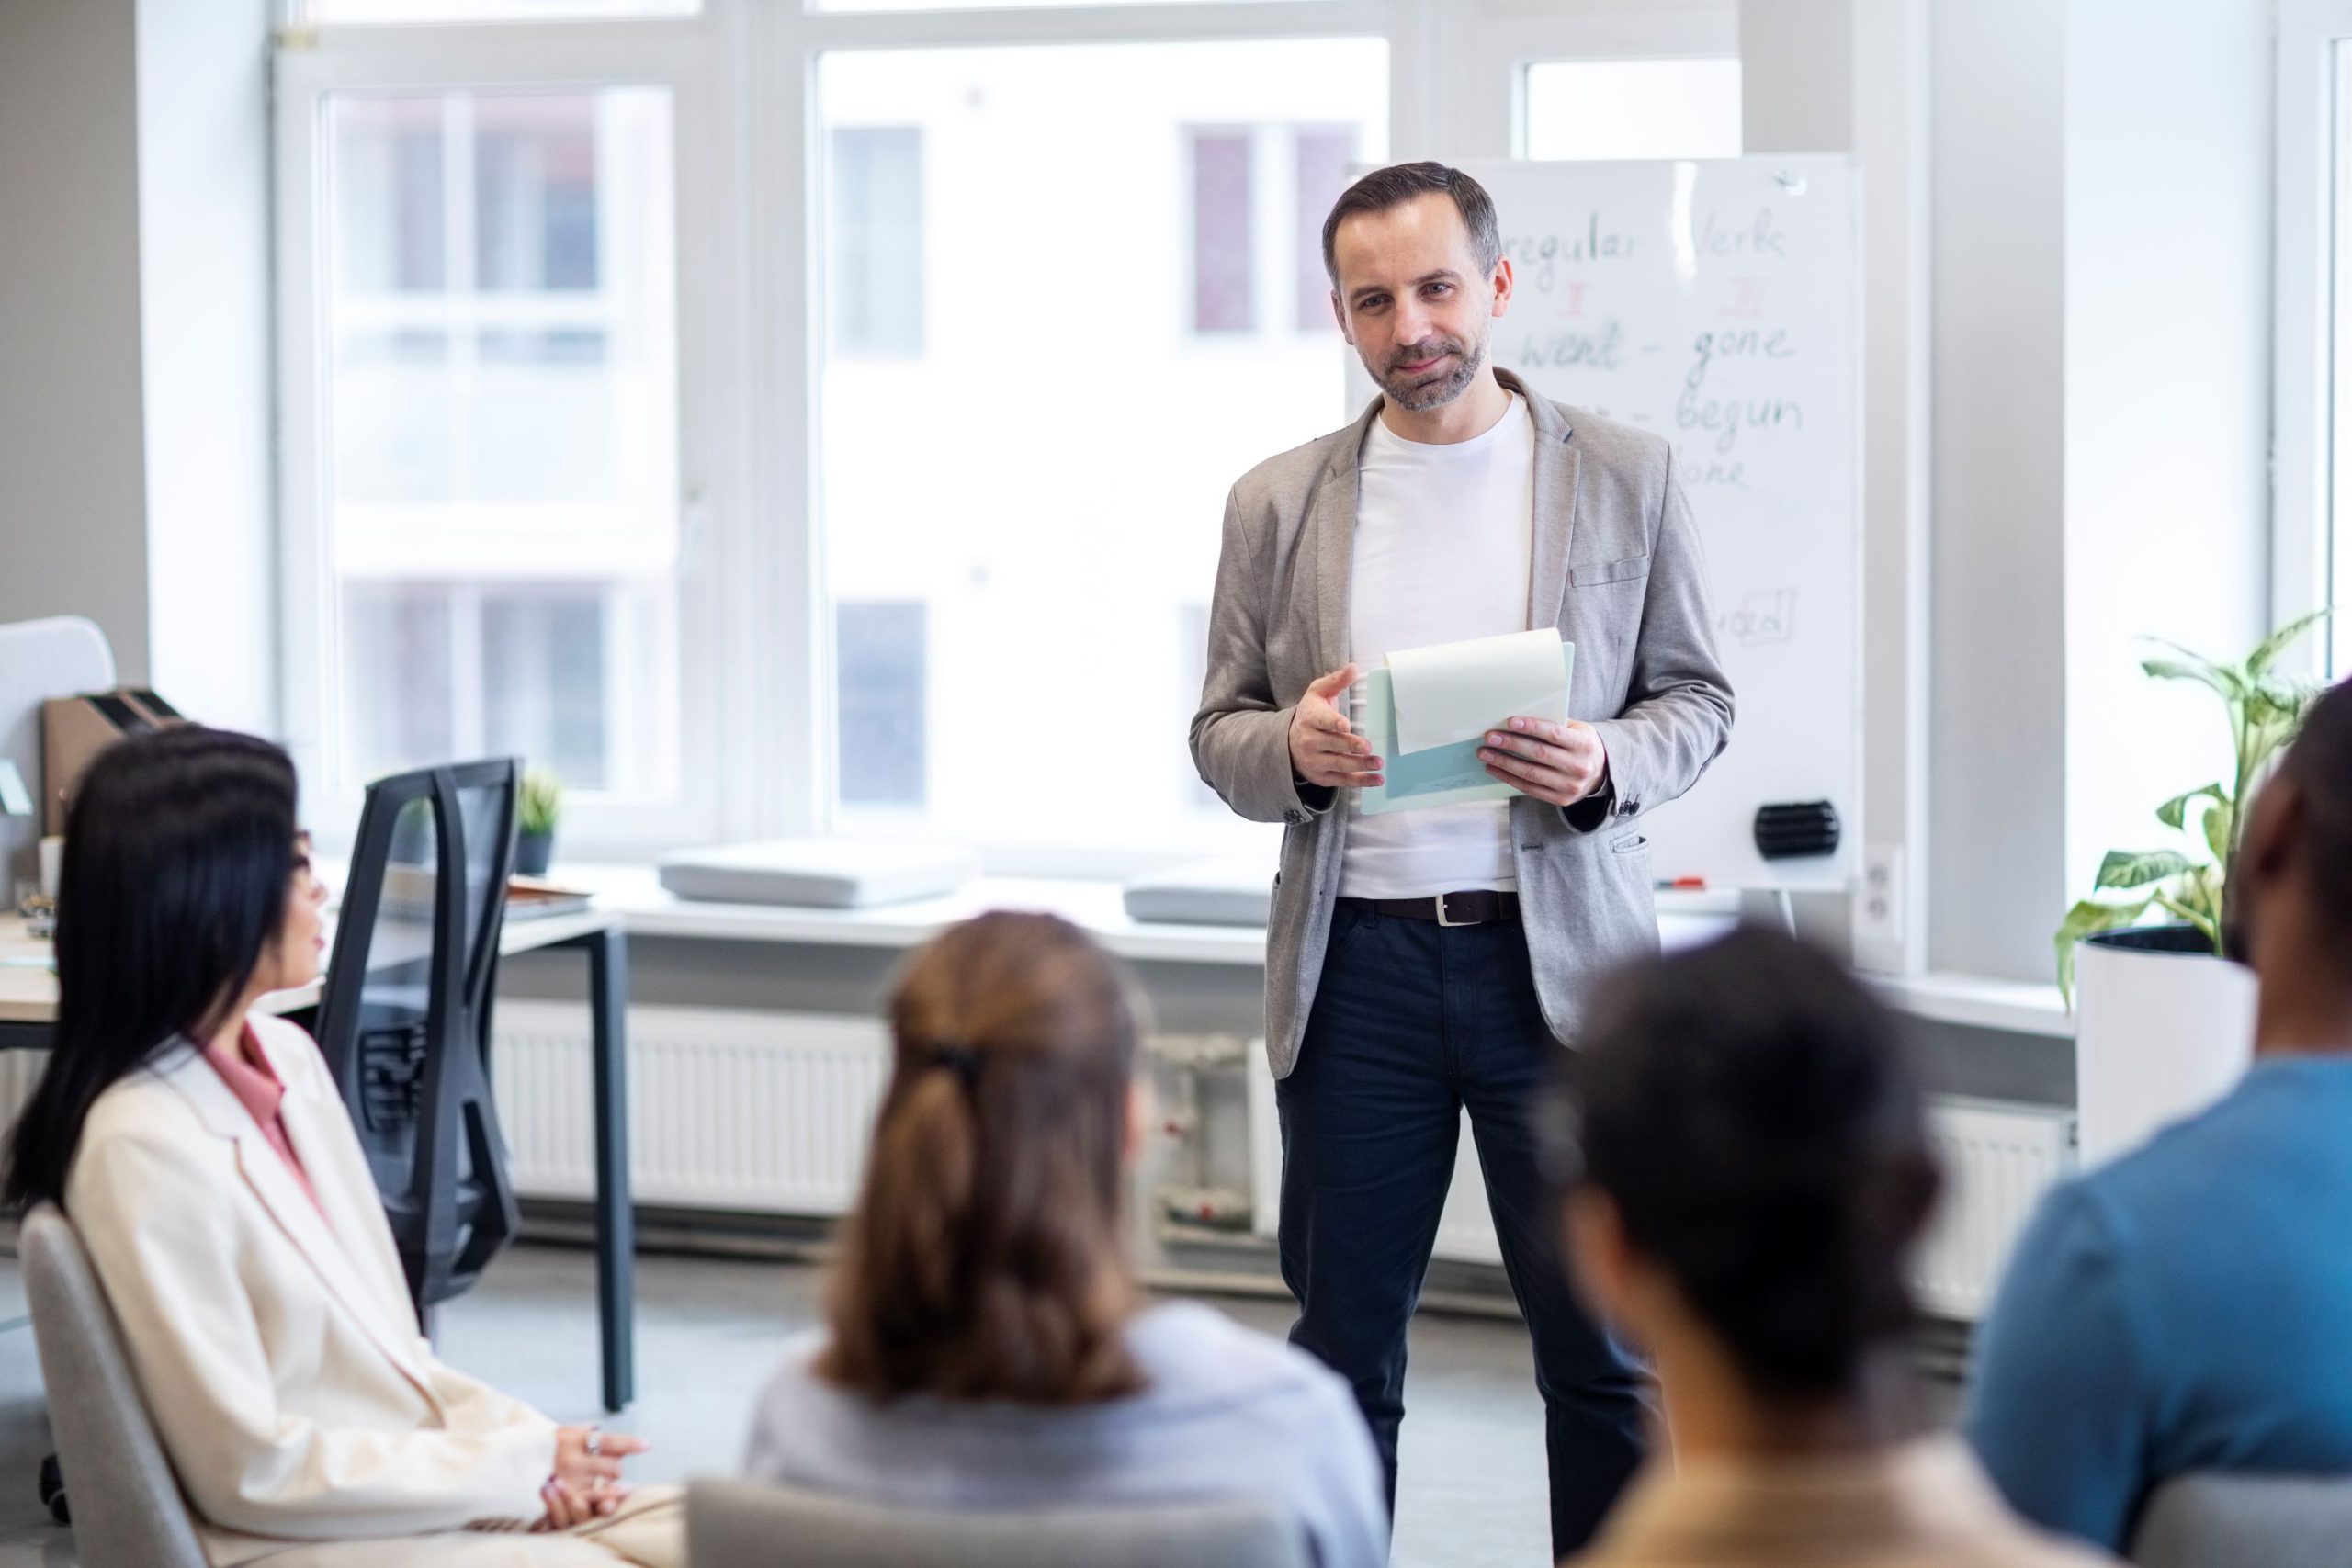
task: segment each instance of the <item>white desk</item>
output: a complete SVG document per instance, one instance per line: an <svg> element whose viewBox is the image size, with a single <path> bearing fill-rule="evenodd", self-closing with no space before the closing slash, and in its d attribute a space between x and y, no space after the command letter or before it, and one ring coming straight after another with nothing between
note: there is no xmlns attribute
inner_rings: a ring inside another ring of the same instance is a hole
<svg viewBox="0 0 2352 1568"><path fill-rule="evenodd" d="M42 1041L26 1042L0 1036L0 1049L46 1045L45 1031L55 1022L59 989L52 971L46 964L51 944L29 935L22 917L11 913L0 918L0 1025L33 1025L45 1032ZM502 956L578 944L584 939L617 927L623 919L617 910L597 906L586 911L506 922L502 929L500 947ZM307 987L267 995L259 1005L262 1011L285 1015L318 1005L322 983L315 980ZM332 924L326 933L332 944Z"/></svg>
<svg viewBox="0 0 2352 1568"><path fill-rule="evenodd" d="M501 929L501 956L562 948L582 950L588 957L593 1039L596 1238L603 1399L607 1411L621 1411L633 1398L633 1221L628 1154L626 933L622 911L601 903L586 911L504 921ZM45 963L51 944L28 935L23 919L12 912L0 919L0 1049L40 1049L48 1047L58 1012L58 982ZM322 986L315 981L307 987L271 994L260 1005L270 1013L293 1013L318 1006Z"/></svg>

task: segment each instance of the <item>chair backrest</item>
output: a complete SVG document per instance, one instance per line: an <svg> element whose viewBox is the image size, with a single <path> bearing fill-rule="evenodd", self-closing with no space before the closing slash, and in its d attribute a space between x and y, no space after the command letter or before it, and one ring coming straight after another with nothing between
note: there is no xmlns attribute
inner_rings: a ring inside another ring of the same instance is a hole
<svg viewBox="0 0 2352 1568"><path fill-rule="evenodd" d="M1038 1511L922 1510L864 1503L797 1488L739 1481L695 1481L687 1495L688 1559L698 1568L1307 1568L1309 1558L1301 1528L1262 1502L1206 1500L1148 1506L1059 1508Z"/></svg>
<svg viewBox="0 0 2352 1568"><path fill-rule="evenodd" d="M0 757L14 762L36 798L42 789L40 704L46 699L85 692L108 691L118 684L114 659L103 631L83 617L61 616L0 626ZM36 874L35 845L40 834L45 803L37 802L31 818L0 817L0 900L13 904L14 880Z"/></svg>
<svg viewBox="0 0 2352 1568"><path fill-rule="evenodd" d="M84 1568L207 1568L187 1506L148 1414L109 1305L72 1224L53 1204L41 1203L26 1214L19 1232L19 1253L51 1418L71 1504L77 1556Z"/></svg>
<svg viewBox="0 0 2352 1568"><path fill-rule="evenodd" d="M511 758L397 774L368 786L319 1011L318 1042L367 1151L419 1313L468 1289L519 1229L519 1213L491 1093L487 1053L506 885L514 856L518 767Z"/></svg>
<svg viewBox="0 0 2352 1568"><path fill-rule="evenodd" d="M2314 1476L2203 1472L2179 1475L2158 1487L2143 1509L2132 1543L2131 1561L2146 1568L2339 1568L2352 1563L2352 1476Z"/></svg>

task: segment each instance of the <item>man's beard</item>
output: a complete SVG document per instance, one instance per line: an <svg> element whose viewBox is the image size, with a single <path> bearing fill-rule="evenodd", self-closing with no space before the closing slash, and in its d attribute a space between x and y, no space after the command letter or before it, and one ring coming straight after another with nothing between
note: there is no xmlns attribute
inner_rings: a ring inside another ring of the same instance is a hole
<svg viewBox="0 0 2352 1568"><path fill-rule="evenodd" d="M1389 371L1379 378L1386 399L1407 412L1424 412L1449 404L1462 395L1483 369L1486 342L1470 344L1455 339L1433 337L1392 355ZM1426 360L1439 355L1453 355L1453 368L1442 380L1425 381L1406 375L1396 367Z"/></svg>

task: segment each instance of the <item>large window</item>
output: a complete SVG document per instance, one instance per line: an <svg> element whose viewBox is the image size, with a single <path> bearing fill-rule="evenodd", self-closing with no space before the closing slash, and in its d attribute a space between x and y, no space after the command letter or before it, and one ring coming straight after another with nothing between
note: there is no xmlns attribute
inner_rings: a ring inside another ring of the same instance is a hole
<svg viewBox="0 0 2352 1568"><path fill-rule="evenodd" d="M1274 829L1240 821L1195 776L1185 738L1203 680L1206 615L1227 490L1253 464L1349 420L1348 353L1331 319L1319 230L1352 175L1391 155L1699 156L1737 134L1736 0L1605 9L1480 0L301 0L276 62L285 722L321 821L331 824L383 772L474 755L521 754L566 781L565 852L625 857L693 842L822 832L952 838L979 846L992 870L1114 874L1188 853L1272 848ZM1453 65L1424 71L1421 51L1442 31Z"/></svg>
<svg viewBox="0 0 2352 1568"><path fill-rule="evenodd" d="M314 349L327 439L319 492L321 616L340 670L321 690L331 789L450 758L516 753L550 768L576 791L645 798L669 795L678 775L675 571L679 546L671 103L662 88L618 86L554 91L353 92L324 100L323 329Z"/></svg>
<svg viewBox="0 0 2352 1568"><path fill-rule="evenodd" d="M1199 694L1199 656L1170 631L1193 624L1214 573L1227 488L1262 457L1345 423L1342 344L1322 299L1319 222L1354 156L1378 156L1385 141L1386 45L1374 39L828 52L819 62L834 332L820 378L820 524L837 627L837 820L851 829L932 832L996 846L1134 850L1250 842L1259 833L1203 791L1180 742ZM851 321L914 321L885 355ZM875 231L912 237L888 243L889 265L874 265ZM895 626L912 629L894 657L886 652ZM917 209L874 216L902 198Z"/></svg>

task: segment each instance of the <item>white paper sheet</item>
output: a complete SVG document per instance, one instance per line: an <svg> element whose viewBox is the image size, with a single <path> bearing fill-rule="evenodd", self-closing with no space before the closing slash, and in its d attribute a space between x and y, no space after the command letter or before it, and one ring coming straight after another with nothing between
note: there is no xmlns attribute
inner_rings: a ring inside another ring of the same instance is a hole
<svg viewBox="0 0 2352 1568"><path fill-rule="evenodd" d="M1392 652L1387 657L1396 716L1396 750L1403 754L1472 740L1517 716L1559 722L1566 718L1567 677L1558 629L1546 628Z"/></svg>

